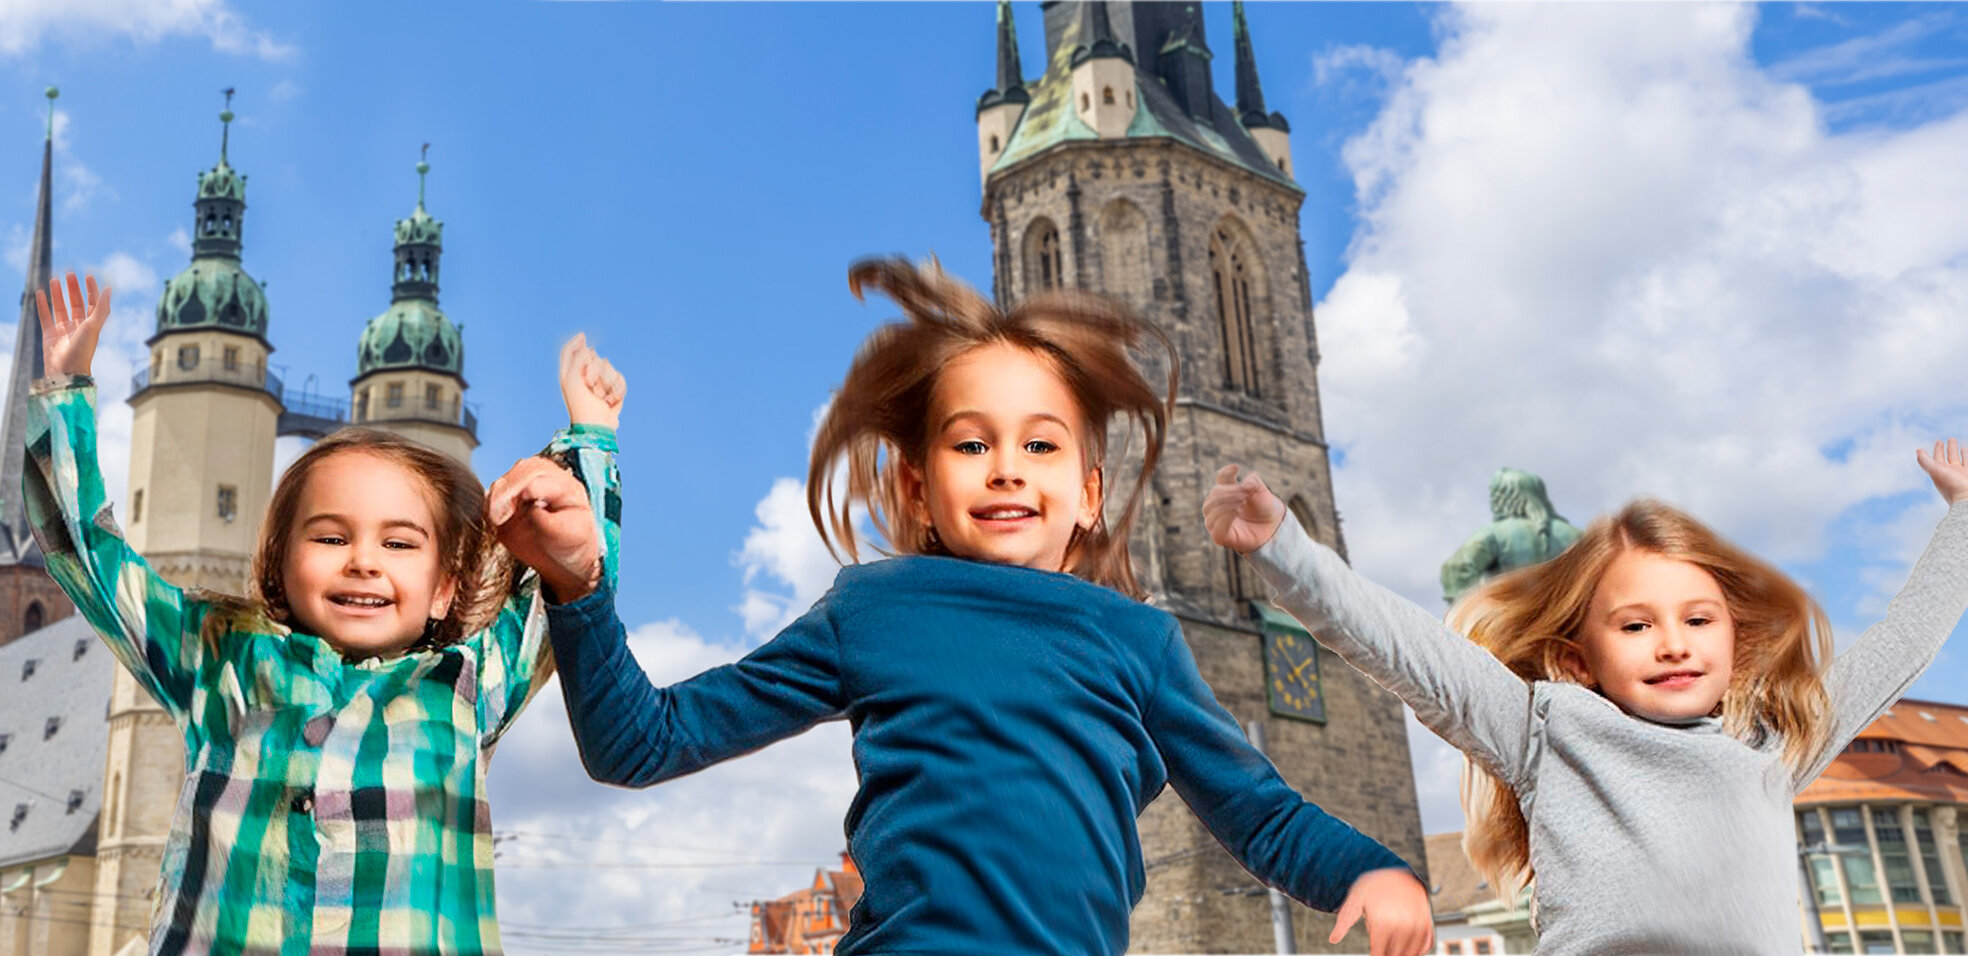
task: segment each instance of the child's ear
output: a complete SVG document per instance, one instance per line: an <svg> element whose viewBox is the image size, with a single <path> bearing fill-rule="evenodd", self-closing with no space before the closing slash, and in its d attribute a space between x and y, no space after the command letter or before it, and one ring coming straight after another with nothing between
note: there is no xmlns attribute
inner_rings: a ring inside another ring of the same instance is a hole
<svg viewBox="0 0 1968 956"><path fill-rule="evenodd" d="M1560 653L1559 663L1571 680L1587 688L1597 688L1597 683L1586 660L1576 644L1568 644Z"/></svg>
<svg viewBox="0 0 1968 956"><path fill-rule="evenodd" d="M910 516L926 529L932 525L926 502L925 487L926 479L922 468L904 460L897 462L897 483L904 507L908 508Z"/></svg>
<svg viewBox="0 0 1968 956"><path fill-rule="evenodd" d="M434 592L429 617L433 620L441 620L448 616L457 591L456 579L449 575L444 575Z"/></svg>
<svg viewBox="0 0 1968 956"><path fill-rule="evenodd" d="M1098 523L1104 502L1103 469L1098 466L1087 470L1083 485L1083 492L1076 524L1081 530L1090 530Z"/></svg>

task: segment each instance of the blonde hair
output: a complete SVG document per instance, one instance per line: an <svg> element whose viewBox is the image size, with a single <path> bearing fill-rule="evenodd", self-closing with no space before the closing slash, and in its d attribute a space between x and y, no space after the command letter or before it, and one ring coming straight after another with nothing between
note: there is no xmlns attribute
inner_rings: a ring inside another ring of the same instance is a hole
<svg viewBox="0 0 1968 956"><path fill-rule="evenodd" d="M1692 563L1709 573L1720 587L1735 625L1734 668L1719 707L1725 731L1745 741L1767 732L1781 735L1785 762L1799 768L1817 750L1827 729L1828 700L1820 672L1833 647L1829 622L1821 607L1781 571L1721 538L1685 513L1655 500L1634 500L1614 515L1595 520L1568 549L1549 561L1503 575L1475 589L1449 612L1449 625L1489 651L1524 680L1575 680L1571 667L1596 587L1615 557L1634 549ZM1467 820L1464 851L1506 904L1533 880L1528 829L1516 792L1487 768L1466 759L1461 799Z"/></svg>
<svg viewBox="0 0 1968 956"><path fill-rule="evenodd" d="M816 433L808 476L808 505L815 525L835 559L859 560L852 508L864 506L876 528L896 554L947 554L931 527L910 507L898 474L899 463L921 468L927 454L932 398L939 374L951 361L980 346L1003 344L1027 350L1043 359L1072 394L1081 411L1086 470L1104 469L1109 423L1129 419L1145 436L1141 471L1116 521L1109 525L1104 508L1091 527L1076 532L1066 552L1066 571L1141 599L1128 551L1128 532L1139 509L1142 490L1159 457L1177 383L1174 346L1158 328L1110 299L1078 291L1054 291L1032 296L1007 310L999 308L933 263L919 269L901 258L864 260L851 266L848 285L857 298L871 287L900 305L905 319L879 328L862 344ZM1129 349L1153 343L1168 355L1167 391L1158 395L1129 354ZM845 492L835 486L839 475L845 476Z"/></svg>

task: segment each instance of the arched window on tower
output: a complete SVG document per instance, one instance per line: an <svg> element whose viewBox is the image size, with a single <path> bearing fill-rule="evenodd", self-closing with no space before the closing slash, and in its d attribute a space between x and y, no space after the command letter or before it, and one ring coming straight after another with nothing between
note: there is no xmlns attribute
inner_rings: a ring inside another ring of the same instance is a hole
<svg viewBox="0 0 1968 956"><path fill-rule="evenodd" d="M1224 353L1224 387L1254 396L1261 395L1252 309L1252 295L1249 262L1250 251L1242 239L1220 225L1212 234L1209 255L1213 291Z"/></svg>
<svg viewBox="0 0 1968 956"><path fill-rule="evenodd" d="M1026 244L1026 282L1028 294L1063 287L1063 261L1057 227L1049 220L1039 219L1028 230Z"/></svg>
<svg viewBox="0 0 1968 956"><path fill-rule="evenodd" d="M25 612L23 626L23 634L33 633L41 628L44 623L45 612L40 602L35 601L30 603Z"/></svg>
<svg viewBox="0 0 1968 956"><path fill-rule="evenodd" d="M1116 102L1113 87L1103 87L1102 96L1103 105L1115 105Z"/></svg>

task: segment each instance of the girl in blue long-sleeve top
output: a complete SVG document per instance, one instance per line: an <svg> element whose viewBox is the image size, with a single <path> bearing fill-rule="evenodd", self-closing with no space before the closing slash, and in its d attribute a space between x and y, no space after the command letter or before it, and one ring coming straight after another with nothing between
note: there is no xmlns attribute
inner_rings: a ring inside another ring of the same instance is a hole
<svg viewBox="0 0 1968 956"><path fill-rule="evenodd" d="M548 612L570 716L588 772L602 782L641 787L695 771L833 719L849 719L860 786L845 821L850 853L867 881L839 953L1121 953L1145 877L1135 818L1168 782L1246 869L1309 906L1339 913L1335 940L1364 915L1374 955L1422 953L1432 942L1427 893L1395 854L1298 796L1244 737L1201 678L1174 618L1143 603L1128 560L1127 533L1161 446L1168 404L1129 358L1128 347L1151 342L1170 351L1169 396L1174 394L1173 351L1160 331L1102 298L1062 291L1032 297L1004 312L933 267L920 271L901 261L868 261L849 272L855 294L870 286L898 301L908 318L880 329L863 345L819 430L812 455L808 499L817 526L837 555L857 556L853 514L864 506L898 558L844 567L831 590L804 616L746 658L666 688L652 686L629 655L607 586ZM1103 516L1108 426L1126 421L1145 442L1144 469L1110 526ZM572 521L583 504L571 493L564 504Z"/></svg>

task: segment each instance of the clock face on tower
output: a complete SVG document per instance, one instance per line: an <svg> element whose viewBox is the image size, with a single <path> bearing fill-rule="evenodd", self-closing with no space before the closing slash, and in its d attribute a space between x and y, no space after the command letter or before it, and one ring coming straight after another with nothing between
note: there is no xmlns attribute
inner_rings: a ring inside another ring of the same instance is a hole
<svg viewBox="0 0 1968 956"><path fill-rule="evenodd" d="M1266 669L1267 695L1271 712L1278 715L1322 723L1325 718L1317 645L1303 632L1266 626L1263 634Z"/></svg>

